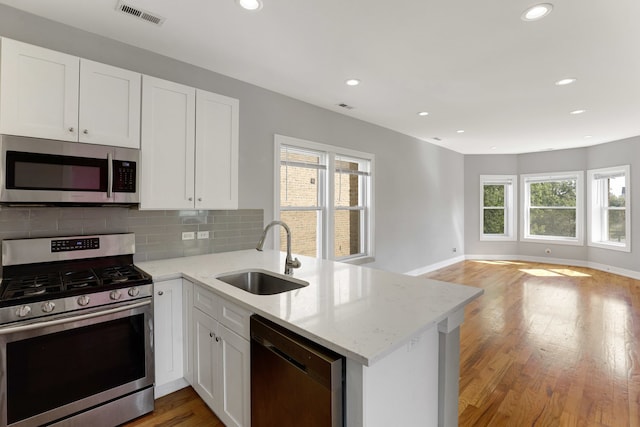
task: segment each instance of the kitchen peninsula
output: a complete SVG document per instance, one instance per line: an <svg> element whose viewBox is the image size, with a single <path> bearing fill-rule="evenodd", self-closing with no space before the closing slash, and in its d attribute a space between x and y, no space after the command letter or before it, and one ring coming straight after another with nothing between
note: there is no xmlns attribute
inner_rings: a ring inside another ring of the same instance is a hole
<svg viewBox="0 0 640 427"><path fill-rule="evenodd" d="M346 425L350 427L394 425L457 426L457 408L459 364L459 331L465 305L482 294L482 289L401 275L337 262L301 257L302 267L295 271L295 278L309 282L307 287L274 295L254 295L215 279L224 273L249 269L261 269L281 273L284 263L284 254L276 251L240 251L145 262L138 264L153 276L156 283L181 278L205 288L250 312L258 314L330 349L346 357Z"/></svg>

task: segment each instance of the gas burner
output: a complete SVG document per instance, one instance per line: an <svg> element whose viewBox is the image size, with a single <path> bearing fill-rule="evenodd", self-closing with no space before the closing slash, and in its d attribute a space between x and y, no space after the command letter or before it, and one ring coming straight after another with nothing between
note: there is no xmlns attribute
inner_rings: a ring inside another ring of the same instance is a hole
<svg viewBox="0 0 640 427"><path fill-rule="evenodd" d="M46 292L46 288L35 288L37 289L32 289L24 290L23 292L24 296L28 296L39 295L43 294Z"/></svg>
<svg viewBox="0 0 640 427"><path fill-rule="evenodd" d="M75 289L84 288L90 286L96 286L100 285L100 281L92 270L84 270L80 271L69 271L62 273L63 281L67 289Z"/></svg>
<svg viewBox="0 0 640 427"><path fill-rule="evenodd" d="M14 279L13 286L21 288L40 288L44 286L50 285L52 282L57 281L55 275L31 275Z"/></svg>
<svg viewBox="0 0 640 427"><path fill-rule="evenodd" d="M102 279L110 280L115 283L121 283L129 281L129 276L131 276L131 269L127 266L123 267L117 266L109 267L103 270L102 275Z"/></svg>

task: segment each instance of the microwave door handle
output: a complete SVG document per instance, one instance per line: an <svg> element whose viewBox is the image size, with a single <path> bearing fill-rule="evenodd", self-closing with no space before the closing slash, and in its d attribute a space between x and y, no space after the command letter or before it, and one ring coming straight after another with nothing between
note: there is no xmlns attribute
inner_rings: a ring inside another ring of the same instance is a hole
<svg viewBox="0 0 640 427"><path fill-rule="evenodd" d="M108 173L107 194L107 198L111 198L112 197L113 175L113 156L111 152L110 151L107 155L108 167Z"/></svg>

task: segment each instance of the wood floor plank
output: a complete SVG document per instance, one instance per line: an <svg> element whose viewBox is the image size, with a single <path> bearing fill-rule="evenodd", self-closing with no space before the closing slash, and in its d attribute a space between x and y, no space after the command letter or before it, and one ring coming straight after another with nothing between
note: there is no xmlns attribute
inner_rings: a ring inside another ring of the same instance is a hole
<svg viewBox="0 0 640 427"><path fill-rule="evenodd" d="M640 334L640 281L586 268L511 261L466 261L425 275L430 278L484 288L485 294L465 308L465 321L461 327L460 426L592 426L597 427L640 426L640 362L638 338ZM497 405L494 396L500 396L502 401Z"/></svg>

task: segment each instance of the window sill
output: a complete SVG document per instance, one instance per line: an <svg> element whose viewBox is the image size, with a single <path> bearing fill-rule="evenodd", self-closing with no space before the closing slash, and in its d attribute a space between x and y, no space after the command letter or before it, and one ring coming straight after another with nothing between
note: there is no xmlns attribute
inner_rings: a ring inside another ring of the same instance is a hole
<svg viewBox="0 0 640 427"><path fill-rule="evenodd" d="M523 243L533 243L554 244L563 245L580 246L584 246L584 242L582 239L576 240L570 239L552 238L554 237L549 238L539 237L531 238L533 237L524 237L519 240Z"/></svg>
<svg viewBox="0 0 640 427"><path fill-rule="evenodd" d="M613 243L599 242L589 242L587 246L594 247L609 250L611 250L623 252L631 252L631 250L630 245Z"/></svg>
<svg viewBox="0 0 640 427"><path fill-rule="evenodd" d="M362 256L360 257L343 259L341 260L336 260L339 262L355 265L361 265L371 263L375 261L375 257L369 256Z"/></svg>

